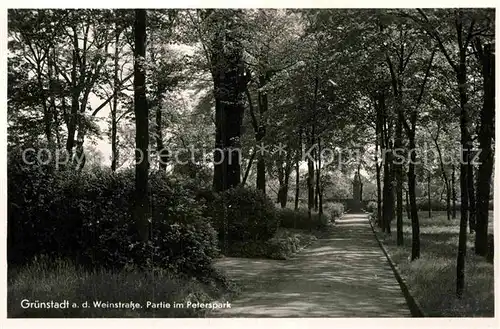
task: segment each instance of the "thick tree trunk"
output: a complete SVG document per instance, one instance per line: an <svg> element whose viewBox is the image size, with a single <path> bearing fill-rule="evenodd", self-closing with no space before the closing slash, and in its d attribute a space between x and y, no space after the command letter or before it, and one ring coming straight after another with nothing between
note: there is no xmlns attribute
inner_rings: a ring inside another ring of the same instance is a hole
<svg viewBox="0 0 500 329"><path fill-rule="evenodd" d="M400 246L404 244L403 237L403 182L403 178L402 163L399 162L394 164L394 169L396 177L396 209L397 241L397 245ZM399 151L402 147L402 118L400 118L396 124L396 130L395 149Z"/></svg>
<svg viewBox="0 0 500 329"><path fill-rule="evenodd" d="M467 228L469 205L469 196L468 181L469 165L467 160L469 151L466 153L464 159L464 153L470 148L472 144L469 131L469 115L467 106L466 73L466 67L465 50L461 46L460 53L460 63L457 75L459 90L461 110L460 113L460 122L461 142L462 150L461 154L460 175L461 203L461 213L459 239L457 258L457 270L456 291L457 297L462 298L465 283L465 262L466 250Z"/></svg>
<svg viewBox="0 0 500 329"><path fill-rule="evenodd" d="M441 172L445 186L446 192L446 203L447 219L451 221L451 191L450 182L447 174L445 168L443 160L442 155L441 149L438 142L439 135L439 131L438 134L435 139L433 138L436 149L438 152L440 167Z"/></svg>
<svg viewBox="0 0 500 329"><path fill-rule="evenodd" d="M392 154L392 149L386 153L386 158L384 164L384 170L383 207L383 231L391 235L391 224L393 217L394 201L393 178L393 169L391 164L393 159Z"/></svg>
<svg viewBox="0 0 500 329"><path fill-rule="evenodd" d="M310 123L311 130L310 139L310 147L315 147L315 143L316 137L315 133L316 125L316 106L319 83L318 70L318 65L316 65L316 72L314 88L312 108L311 109L312 115L312 119ZM311 219L311 211L314 206L314 185L315 187L314 180L315 180L314 173L314 163L312 158L308 156L308 211L309 219ZM314 148L312 152L314 158Z"/></svg>
<svg viewBox="0 0 500 329"><path fill-rule="evenodd" d="M214 16L226 27L218 31L212 39L211 68L214 85L214 92L216 107L216 138L214 154L214 190L218 192L233 188L240 184L241 179L240 156L240 142L241 130L244 108L243 96L246 89L249 77L242 64L242 46L238 39L236 24L238 24L237 20L222 13Z"/></svg>
<svg viewBox="0 0 500 329"><path fill-rule="evenodd" d="M259 122L258 133L256 134L257 144L260 145L263 141L266 134L266 122L265 115L268 110L268 97L267 93L258 91L258 106L260 118ZM264 155L260 151L258 158L257 167L257 171L256 184L258 189L266 193L266 167ZM266 74L261 74L259 77L259 89L265 86L267 82Z"/></svg>
<svg viewBox="0 0 500 329"><path fill-rule="evenodd" d="M119 70L119 48L118 46L120 33L115 25L116 32L115 35L115 42L114 65L113 93L113 102L111 112L111 146L112 150L111 169L114 173L117 168L118 159L117 126L118 93L119 83L119 78L118 74Z"/></svg>
<svg viewBox="0 0 500 329"><path fill-rule="evenodd" d="M377 192L377 222L380 225L382 214L382 198L381 177L381 165L377 162L379 162L378 153L378 138L377 136L376 143L376 153L375 157L376 167L376 172Z"/></svg>
<svg viewBox="0 0 500 329"><path fill-rule="evenodd" d="M432 209L431 190L431 173L432 172L428 171L427 180L427 188L428 214L428 218L431 218L432 216Z"/></svg>
<svg viewBox="0 0 500 329"><path fill-rule="evenodd" d="M296 159L295 166L295 192L294 209L297 210L298 210L299 205L300 191L300 164L298 156Z"/></svg>
<svg viewBox="0 0 500 329"><path fill-rule="evenodd" d="M382 229L386 234L391 234L391 224L394 212L394 197L393 180L394 176L393 163L393 146L391 140L391 125L388 121L387 116L387 111L385 105L385 96L382 92L380 96L380 101L379 105L383 114L382 131L385 149L384 168L383 202Z"/></svg>
<svg viewBox="0 0 500 329"><path fill-rule="evenodd" d="M408 186L410 202L410 208L412 231L412 250L411 259L412 261L420 258L420 229L419 222L417 205L416 200L416 176L415 172L416 154L416 150L415 135L414 130L409 134L409 148L411 153L408 174Z"/></svg>
<svg viewBox="0 0 500 329"><path fill-rule="evenodd" d="M42 79L42 74L40 69L37 70L39 86L43 105L44 113L44 117L45 133L49 147L54 147L52 131L53 116L56 112L55 103L54 90L53 81L52 66L50 62L50 55L47 56L49 60L48 67L49 91L49 96L47 96L44 91ZM47 99L49 99L50 104L48 107L46 103Z"/></svg>
<svg viewBox="0 0 500 329"><path fill-rule="evenodd" d="M308 175L307 179L308 195L308 211L309 219L311 219L311 212L314 206L314 166L313 161L309 156L307 161L308 167ZM314 138L310 138L311 143L310 144L312 147Z"/></svg>
<svg viewBox="0 0 500 329"><path fill-rule="evenodd" d="M318 208L318 209L320 217L323 213L323 199L321 187L321 139L322 138L318 137L318 153L317 159L318 157L318 162L316 182L316 187L318 198L319 198L318 203L319 203Z"/></svg>
<svg viewBox="0 0 500 329"><path fill-rule="evenodd" d="M472 148L468 151L468 155L467 159L468 163L467 170L467 183L469 202L469 229L470 233L474 232L476 224L476 202L475 195L474 172L474 167L471 162L473 159L473 152Z"/></svg>
<svg viewBox="0 0 500 329"><path fill-rule="evenodd" d="M76 50L73 50L72 60L71 83L72 81L71 94L71 109L69 117L67 121L68 134L67 139L66 146L66 150L68 154L69 159L71 162L72 157L75 137L77 120L79 105L79 98L80 92L77 79L77 59ZM75 36L76 39L76 33Z"/></svg>
<svg viewBox="0 0 500 329"><path fill-rule="evenodd" d="M241 184L242 184L243 187L245 185L249 175L250 170L252 165L257 151L255 147L254 150L253 150L250 158L248 162L247 167L245 171L245 173Z"/></svg>
<svg viewBox="0 0 500 329"><path fill-rule="evenodd" d="M409 194L408 190L405 191L406 197L406 206L407 218L409 219L411 218L410 207Z"/></svg>
<svg viewBox="0 0 500 329"><path fill-rule="evenodd" d="M218 192L223 191L225 185L224 181L226 174L227 169L223 160L224 146L224 137L225 133L223 131L225 125L223 122L225 118L219 92L217 91L221 84L220 79L217 74L214 78L214 87L215 109L215 137L214 160L214 166L213 187L214 191Z"/></svg>
<svg viewBox="0 0 500 329"><path fill-rule="evenodd" d="M134 106L136 122L136 146L135 187L135 221L137 225L139 238L143 241L149 240L149 222L148 218L149 214L148 201L148 171L149 167L147 151L149 139L148 126L148 110L146 96L146 92L145 69L143 61L145 57L146 43L146 9L136 9L135 14L134 33L135 39L134 62Z"/></svg>
<svg viewBox="0 0 500 329"><path fill-rule="evenodd" d="M382 213L383 208L382 201L382 179L381 177L382 163L379 163L379 149L384 150L383 124L383 116L381 104L377 100L376 96L374 100L375 105L376 117L376 131L375 146L376 150L375 155L376 173L377 187L377 223L380 229L382 226L383 220ZM382 157L382 161L385 161L384 157Z"/></svg>
<svg viewBox="0 0 500 329"><path fill-rule="evenodd" d="M452 218L455 219L456 219L456 199L457 199L455 183L456 182L455 171L455 166L456 165L452 164L452 175L451 180L452 198Z"/></svg>
<svg viewBox="0 0 500 329"><path fill-rule="evenodd" d="M495 98L495 56L493 52L494 46L489 44L484 46L482 57L482 63L483 85L484 92L483 99L483 106L481 110L481 123L478 136L480 153L479 158L480 163L479 168L477 184L477 208L475 246L475 253L485 257L488 253L488 230L489 208L491 179L493 167L493 161L492 140L494 136Z"/></svg>

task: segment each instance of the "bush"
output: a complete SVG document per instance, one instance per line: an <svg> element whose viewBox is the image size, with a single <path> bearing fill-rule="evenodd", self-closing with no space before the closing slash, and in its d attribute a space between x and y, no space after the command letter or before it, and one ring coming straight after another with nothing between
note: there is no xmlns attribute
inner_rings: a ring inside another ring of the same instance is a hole
<svg viewBox="0 0 500 329"><path fill-rule="evenodd" d="M163 173L152 173L150 178L151 190L151 240L146 244L137 242L135 225L131 216L134 202L134 172L130 170L118 173L97 169L92 172L57 171L48 166L22 164L10 157L8 168L8 258L9 264L22 264L31 260L35 255L44 254L51 258L68 258L88 268L100 267L118 269L130 266L141 267L167 267L174 271L199 276L211 274L211 261L218 253L216 232L203 216L203 204L195 201L191 190L183 186L181 182L170 179Z"/></svg>
<svg viewBox="0 0 500 329"><path fill-rule="evenodd" d="M372 213L372 212L376 212L377 210L377 202L373 201L369 201L365 208L367 212Z"/></svg>
<svg viewBox="0 0 500 329"><path fill-rule="evenodd" d="M311 234L291 232L286 230L280 230L275 236L265 242L259 241L253 241L233 243L227 251L227 256L236 257L259 258L264 258L282 260L287 258L312 242L317 238Z"/></svg>
<svg viewBox="0 0 500 329"><path fill-rule="evenodd" d="M230 189L216 195L212 202L210 203L208 212L212 220L213 226L217 229L220 243L227 247L233 243L252 241L265 241L272 237L278 228L278 220L275 207L271 200L264 194L260 191L241 187Z"/></svg>
<svg viewBox="0 0 500 329"><path fill-rule="evenodd" d="M446 202L432 199L431 202L431 210L436 211L446 211ZM428 211L429 209L429 204L427 200L421 200L417 201L417 208L421 211ZM450 206L453 207L453 205L451 202Z"/></svg>
<svg viewBox="0 0 500 329"><path fill-rule="evenodd" d="M299 208L298 210L294 210L286 208L278 209L278 216L280 224L280 227L286 228L308 230L324 230L331 222L335 217L330 214L329 210L325 210L322 216L315 212L311 213L311 218L310 220L307 209Z"/></svg>
<svg viewBox="0 0 500 329"><path fill-rule="evenodd" d="M324 210L330 214L333 220L336 218L338 218L343 214L345 209L343 204L342 203L334 202L330 203L330 202L324 204Z"/></svg>

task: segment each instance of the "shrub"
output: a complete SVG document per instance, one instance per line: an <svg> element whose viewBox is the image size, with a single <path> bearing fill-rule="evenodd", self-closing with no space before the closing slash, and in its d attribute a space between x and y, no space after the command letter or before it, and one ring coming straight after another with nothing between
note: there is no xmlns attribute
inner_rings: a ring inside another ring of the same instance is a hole
<svg viewBox="0 0 500 329"><path fill-rule="evenodd" d="M431 202L431 210L438 211L446 211L446 202L432 199ZM421 211L428 211L429 209L429 205L427 200L419 200L417 203L417 208ZM452 207L454 205L450 204L451 208Z"/></svg>
<svg viewBox="0 0 500 329"><path fill-rule="evenodd" d="M367 212L372 213L372 212L376 212L377 210L377 202L373 201L369 201L365 208Z"/></svg>
<svg viewBox="0 0 500 329"><path fill-rule="evenodd" d="M276 231L278 226L278 219L276 215L276 208L270 199L260 191L241 187L230 189L216 195L214 199L209 206L209 212L214 226L217 230L221 244L227 246L233 243L251 241L264 241L272 237Z"/></svg>
<svg viewBox="0 0 500 329"><path fill-rule="evenodd" d="M342 203L334 202L330 203L330 202L324 204L324 208L331 216L333 221L336 218L338 218L343 214L345 209L343 204Z"/></svg>
<svg viewBox="0 0 500 329"><path fill-rule="evenodd" d="M8 184L8 258L9 264L23 264L40 253L52 258L60 257L72 259L79 265L92 268L99 267L118 269L130 266L143 267L167 267L174 271L199 276L208 275L212 272L211 261L218 253L217 236L209 221L203 217L203 204L195 200L191 189L180 182L167 177L165 173L153 172L150 179L151 189L150 201L151 211L151 240L146 244L137 242L135 226L131 215L134 202L134 174L132 170L116 173L104 170L95 170L91 172L57 171L47 165L23 165L15 158L10 158Z"/></svg>
<svg viewBox="0 0 500 329"><path fill-rule="evenodd" d="M325 210L322 216L315 212L311 213L311 219L309 217L307 209L300 208L297 210L293 210L285 208L278 210L278 216L280 224L280 227L286 228L308 230L312 230L325 229L331 222L335 218L331 214L329 210Z"/></svg>
<svg viewBox="0 0 500 329"><path fill-rule="evenodd" d="M311 234L291 232L287 230L280 229L275 236L265 242L259 241L236 242L231 245L227 252L227 256L236 257L259 258L264 258L281 260L286 259L291 255L295 253L315 240L317 240L315 236Z"/></svg>

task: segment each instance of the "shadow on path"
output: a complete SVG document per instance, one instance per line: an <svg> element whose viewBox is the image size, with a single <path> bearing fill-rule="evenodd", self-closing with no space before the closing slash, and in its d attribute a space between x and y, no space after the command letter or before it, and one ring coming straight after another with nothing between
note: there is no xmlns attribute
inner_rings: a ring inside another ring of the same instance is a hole
<svg viewBox="0 0 500 329"><path fill-rule="evenodd" d="M317 240L313 245L297 254L293 258L283 261L260 259L226 258L216 263L221 268L242 286L242 292L231 304L231 308L218 310L208 316L215 317L411 317L404 297L389 265L372 232L367 216L363 214L344 215L346 216L336 222L328 237Z"/></svg>

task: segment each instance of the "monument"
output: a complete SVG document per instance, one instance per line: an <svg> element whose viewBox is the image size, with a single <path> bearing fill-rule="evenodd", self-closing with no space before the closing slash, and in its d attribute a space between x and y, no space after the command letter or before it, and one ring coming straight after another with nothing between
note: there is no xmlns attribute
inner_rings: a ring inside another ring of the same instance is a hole
<svg viewBox="0 0 500 329"><path fill-rule="evenodd" d="M349 207L352 212L361 212L362 210L362 194L363 184L359 172L356 172L352 184L352 193L353 197L351 201L350 203L349 201Z"/></svg>

